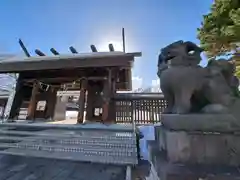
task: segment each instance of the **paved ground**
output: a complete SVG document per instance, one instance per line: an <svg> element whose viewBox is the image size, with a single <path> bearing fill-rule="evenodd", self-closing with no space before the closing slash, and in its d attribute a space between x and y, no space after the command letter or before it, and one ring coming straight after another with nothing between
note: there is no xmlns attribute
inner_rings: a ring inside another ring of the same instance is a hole
<svg viewBox="0 0 240 180"><path fill-rule="evenodd" d="M0 156L0 180L125 180L125 168L117 166L87 163L80 163L65 161L54 160L35 158L29 158L13 156Z"/></svg>
<svg viewBox="0 0 240 180"><path fill-rule="evenodd" d="M77 119L67 119L60 121L55 121L49 122L47 123L54 124L76 124L77 123Z"/></svg>
<svg viewBox="0 0 240 180"><path fill-rule="evenodd" d="M0 156L0 180L124 180L126 171L125 167L116 166L99 164L74 162L57 160L53 160L41 158L30 158L14 156L8 156ZM132 179L135 180L144 180L148 179L150 167L148 161L142 161L137 167L133 168Z"/></svg>

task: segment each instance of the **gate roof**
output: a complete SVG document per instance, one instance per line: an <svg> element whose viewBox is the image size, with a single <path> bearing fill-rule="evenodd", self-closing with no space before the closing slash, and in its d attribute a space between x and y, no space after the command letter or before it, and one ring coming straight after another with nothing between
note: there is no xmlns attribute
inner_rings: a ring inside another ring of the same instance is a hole
<svg viewBox="0 0 240 180"><path fill-rule="evenodd" d="M18 73L26 71L30 71L58 69L84 68L99 67L131 67L135 57L141 56L141 52L129 53L119 52L113 51L115 52L103 52L83 53L64 55L47 56L25 57L22 58L18 57L9 58L0 61L0 73Z"/></svg>

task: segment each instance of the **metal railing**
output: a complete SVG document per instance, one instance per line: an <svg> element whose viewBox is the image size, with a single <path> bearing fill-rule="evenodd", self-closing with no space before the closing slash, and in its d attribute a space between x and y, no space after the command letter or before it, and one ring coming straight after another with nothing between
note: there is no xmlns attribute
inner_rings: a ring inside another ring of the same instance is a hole
<svg viewBox="0 0 240 180"><path fill-rule="evenodd" d="M114 99L116 103L116 123L126 123L145 124L153 124L161 122L161 115L167 105L167 103L164 97L161 93L117 93L114 98Z"/></svg>

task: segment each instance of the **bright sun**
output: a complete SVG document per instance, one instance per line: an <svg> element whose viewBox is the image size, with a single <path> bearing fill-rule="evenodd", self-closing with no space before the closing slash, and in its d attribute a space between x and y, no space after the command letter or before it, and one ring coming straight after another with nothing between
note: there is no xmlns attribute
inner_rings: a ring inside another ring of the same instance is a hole
<svg viewBox="0 0 240 180"><path fill-rule="evenodd" d="M104 51L109 51L108 45L111 44L113 44L114 50L117 51L123 51L123 47L122 42L114 41L110 41L106 42L106 41L102 43L101 43L97 46L96 47L99 52L103 51L106 52Z"/></svg>

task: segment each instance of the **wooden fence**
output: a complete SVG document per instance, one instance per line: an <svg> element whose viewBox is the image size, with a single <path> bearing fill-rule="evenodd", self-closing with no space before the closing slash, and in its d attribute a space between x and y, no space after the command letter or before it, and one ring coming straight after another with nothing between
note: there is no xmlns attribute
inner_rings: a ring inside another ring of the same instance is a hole
<svg viewBox="0 0 240 180"><path fill-rule="evenodd" d="M161 122L161 115L163 111L167 105L167 103L162 94L158 93L117 93L115 97L116 107L116 123L133 123L133 122L137 124L153 124Z"/></svg>

